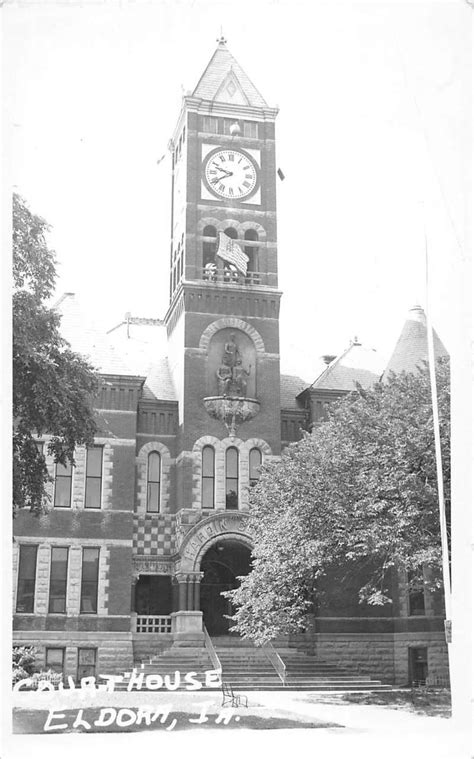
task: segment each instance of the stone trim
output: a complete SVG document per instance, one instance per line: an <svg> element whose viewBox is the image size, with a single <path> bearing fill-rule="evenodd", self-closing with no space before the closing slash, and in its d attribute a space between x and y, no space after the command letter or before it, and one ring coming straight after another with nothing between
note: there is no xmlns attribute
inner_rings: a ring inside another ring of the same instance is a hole
<svg viewBox="0 0 474 759"><path fill-rule="evenodd" d="M267 236L266 232L263 226L257 222L253 221L247 221L249 222L244 222L239 225L239 229L244 233L249 229L255 229L258 233L258 240L252 241L244 239L244 242L249 244L249 246L253 244L257 247L266 240Z"/></svg>
<svg viewBox="0 0 474 759"><path fill-rule="evenodd" d="M408 584L408 573L404 567L399 567L397 571L398 587L398 596L400 612L400 616L405 617L431 617L435 616L434 611L432 594L425 586L423 589L425 609L425 615L410 615L409 595ZM424 566L423 569L423 575L425 583L429 581L429 569Z"/></svg>
<svg viewBox="0 0 474 759"><path fill-rule="evenodd" d="M38 545L37 560L36 583L34 610L35 615L45 616L48 614L49 598L50 571L51 563L51 545L42 543ZM66 540L58 540L59 545L65 546ZM68 574L69 572L69 564L70 558L68 555ZM68 598L66 598L66 609L67 603ZM66 592L69 593L69 587Z"/></svg>
<svg viewBox="0 0 474 759"><path fill-rule="evenodd" d="M153 575L170 576L175 574L175 562L168 559L164 561L162 557L146 555L134 555L132 561L133 572L137 577L141 574Z"/></svg>
<svg viewBox="0 0 474 759"><path fill-rule="evenodd" d="M71 537L64 538L60 537L49 537L45 538L42 536L22 536L17 539L19 544L26 543L49 546L67 546L76 545L88 547L100 547L101 545L120 546L130 547L132 544L132 539L101 538ZM120 513L133 513L128 511Z"/></svg>
<svg viewBox="0 0 474 759"><path fill-rule="evenodd" d="M68 582L67 614L71 616L79 616L80 612L81 578L82 580L82 545L78 544L69 546Z"/></svg>
<svg viewBox="0 0 474 759"><path fill-rule="evenodd" d="M195 572L200 571L201 558L211 545L223 539L232 539L245 543L249 548L253 549L252 536L248 528L249 522L249 516L238 511L227 511L223 513L215 513L208 516L192 527L184 537L180 549L181 560L177 571L184 572Z"/></svg>
<svg viewBox="0 0 474 759"><path fill-rule="evenodd" d="M97 614L92 616L107 616L109 580L110 545L131 545L131 541L58 538L49 538L47 543L43 542L39 543L38 538L28 537L13 545L13 614L17 614L16 607L18 576L19 548L23 544L38 544L35 587L34 611L25 615L19 612L20 616L79 616L82 574L82 547L99 547L99 566ZM51 562L51 549L56 546L68 548L67 584L66 589L66 614L54 614L49 612L49 597Z"/></svg>
<svg viewBox="0 0 474 759"><path fill-rule="evenodd" d="M105 616L108 612L109 588L110 551L108 546L101 546L99 556L98 596L97 601L97 616Z"/></svg>
<svg viewBox="0 0 474 759"><path fill-rule="evenodd" d="M218 225L220 224L220 220L216 218L212 217L202 217L197 224L197 232L198 236L203 236L203 231L206 226L212 226L218 229Z"/></svg>
<svg viewBox="0 0 474 759"><path fill-rule="evenodd" d="M235 317L224 317L211 323L202 333L199 343L199 349L208 351L212 337L218 332L223 329L229 328L242 331L250 337L253 342L259 357L263 357L265 353L265 347L263 339L256 329L246 322L239 318Z"/></svg>
<svg viewBox="0 0 474 759"><path fill-rule="evenodd" d="M54 502L56 466L53 456L47 453L47 445L51 439L51 435L43 435L35 438L39 441L43 442L45 447L45 460L48 472L51 478L50 482L46 483L45 489L49 500L49 510L59 509L57 511L76 510L85 510L86 462L86 446L78 446L75 450L74 455L75 465L72 469L71 498L71 507L55 507ZM135 440L97 437L93 439L95 445L103 447L101 505L99 509L91 509L91 511L112 510L113 449L114 445L135 445Z"/></svg>
<svg viewBox="0 0 474 759"><path fill-rule="evenodd" d="M234 446L239 452L239 511L248 511L249 477L249 453L252 448L258 448L262 454L262 465L266 458L273 458L271 448L264 440L257 438L252 438L246 441L235 438L228 437L221 440L212 436L204 436L195 441L191 455L193 463L192 508L202 510L202 450L207 444L215 449L215 494L214 507L215 511L227 511L225 505L225 458L227 449Z"/></svg>
<svg viewBox="0 0 474 759"><path fill-rule="evenodd" d="M94 445L120 446L135 446L136 443L135 438L117 438L107 437L105 438L94 438ZM136 412L123 412L116 409L116 413L133 413L136 417ZM108 413L113 410L107 410Z"/></svg>
<svg viewBox="0 0 474 759"><path fill-rule="evenodd" d="M239 234L238 239L243 242L253 243L256 245L265 241L267 237L266 231L262 225L257 222L253 221L240 222L233 219L229 219L221 220L214 217L202 217L197 224L197 234L202 237L205 226L214 226L218 232L223 231L227 228L233 228L237 230ZM244 241L244 234L247 229L255 229L258 233L259 239L255 241Z"/></svg>
<svg viewBox="0 0 474 759"><path fill-rule="evenodd" d="M137 472L137 492L136 513L141 514L147 514L146 506L147 492L147 478L148 456L151 452L155 451L159 453L161 457L160 492L160 511L155 513L170 513L169 503L170 495L170 466L175 461L171 459L169 449L163 443L154 440L142 445L136 458Z"/></svg>

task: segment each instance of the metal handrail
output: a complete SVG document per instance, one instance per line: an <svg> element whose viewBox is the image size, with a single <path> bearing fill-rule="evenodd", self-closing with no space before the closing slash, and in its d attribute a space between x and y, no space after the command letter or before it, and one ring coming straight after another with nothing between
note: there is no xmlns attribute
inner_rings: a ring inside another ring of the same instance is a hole
<svg viewBox="0 0 474 759"><path fill-rule="evenodd" d="M263 644L262 649L274 668L281 680L284 686L286 684L286 666L278 653L274 648L271 642L269 641Z"/></svg>
<svg viewBox="0 0 474 759"><path fill-rule="evenodd" d="M214 646L206 628L203 623L203 630L204 636L205 646L210 658L213 665L215 671L217 671L221 680L222 680L222 666Z"/></svg>

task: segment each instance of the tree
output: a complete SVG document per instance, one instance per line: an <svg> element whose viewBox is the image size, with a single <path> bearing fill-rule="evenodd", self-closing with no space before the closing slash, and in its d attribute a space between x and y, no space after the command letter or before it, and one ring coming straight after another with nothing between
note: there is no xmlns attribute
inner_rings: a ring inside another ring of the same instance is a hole
<svg viewBox="0 0 474 759"><path fill-rule="evenodd" d="M394 573L402 568L409 572L413 587L424 581L433 589L441 587L441 550L433 424L428 367L424 366L417 374L391 375L388 381L365 390L358 386L357 390L330 406L328 420L284 451L280 461L263 465L259 483L250 492L251 525L255 535L252 572L243 579L239 588L226 594L236 606L233 629L261 643L281 633L295 632L303 627L333 569L345 566L353 584L359 577L358 600L360 604L379 605L390 603ZM449 364L446 359L438 361L437 377L444 476L448 511L450 470Z"/></svg>
<svg viewBox="0 0 474 759"><path fill-rule="evenodd" d="M46 483L50 480L44 458L35 442L35 436L51 435L47 450L59 464L73 463L75 445L92 443L96 428L91 401L98 388L97 377L89 363L71 349L60 333L60 315L45 303L53 294L56 277L54 253L48 249L45 236L49 228L45 220L31 213L23 199L15 193L13 199L13 491L14 510L25 506L39 514L47 505Z"/></svg>

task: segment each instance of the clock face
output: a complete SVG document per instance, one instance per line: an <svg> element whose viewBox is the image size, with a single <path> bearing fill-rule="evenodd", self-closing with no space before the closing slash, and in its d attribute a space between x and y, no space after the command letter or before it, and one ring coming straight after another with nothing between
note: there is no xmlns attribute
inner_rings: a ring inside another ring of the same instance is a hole
<svg viewBox="0 0 474 759"><path fill-rule="evenodd" d="M236 199L240 200L253 194L258 185L258 168L254 160L246 153L230 148L219 148L206 157L203 174L208 189L217 196L227 199Z"/></svg>

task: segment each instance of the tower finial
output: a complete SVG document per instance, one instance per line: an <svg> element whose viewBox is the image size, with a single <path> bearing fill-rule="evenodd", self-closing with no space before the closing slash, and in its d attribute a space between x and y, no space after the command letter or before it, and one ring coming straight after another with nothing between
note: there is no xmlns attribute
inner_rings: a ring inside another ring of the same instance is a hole
<svg viewBox="0 0 474 759"><path fill-rule="evenodd" d="M223 34L223 29L221 24L220 31L220 37L219 37L215 40L221 45L222 45L226 44L227 40L225 38Z"/></svg>

